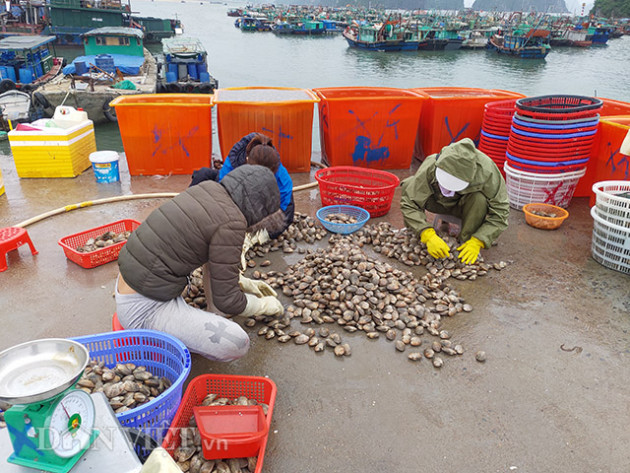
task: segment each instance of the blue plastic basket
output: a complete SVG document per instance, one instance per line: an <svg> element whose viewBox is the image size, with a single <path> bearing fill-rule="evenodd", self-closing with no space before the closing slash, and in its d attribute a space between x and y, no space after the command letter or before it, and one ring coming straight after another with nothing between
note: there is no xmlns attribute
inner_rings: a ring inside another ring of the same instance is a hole
<svg viewBox="0 0 630 473"><path fill-rule="evenodd" d="M118 363L131 363L144 366L154 375L168 378L172 383L170 387L153 400L116 416L122 426L136 429L148 435L161 444L181 401L183 386L191 370L191 358L189 350L177 338L162 332L151 330L126 330L73 338L72 339L86 346L92 360L104 361L107 367L112 368ZM146 456L144 445L136 445L136 452L140 456Z"/></svg>
<svg viewBox="0 0 630 473"><path fill-rule="evenodd" d="M334 233L345 234L350 234L358 230L369 220L370 216L369 212L357 206L345 205L331 205L319 209L316 214L317 218L326 229ZM335 223L326 220L326 217L332 214L338 214L338 212L358 219L356 223Z"/></svg>

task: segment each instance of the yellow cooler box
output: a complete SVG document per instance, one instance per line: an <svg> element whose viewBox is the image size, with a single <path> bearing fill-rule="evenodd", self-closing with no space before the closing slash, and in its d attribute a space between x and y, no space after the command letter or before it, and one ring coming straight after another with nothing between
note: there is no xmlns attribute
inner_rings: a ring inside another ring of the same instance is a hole
<svg viewBox="0 0 630 473"><path fill-rule="evenodd" d="M22 178L44 178L75 177L92 166L89 157L91 153L96 151L96 147L93 123L90 119L67 128L22 126L8 133L9 140L18 176Z"/></svg>

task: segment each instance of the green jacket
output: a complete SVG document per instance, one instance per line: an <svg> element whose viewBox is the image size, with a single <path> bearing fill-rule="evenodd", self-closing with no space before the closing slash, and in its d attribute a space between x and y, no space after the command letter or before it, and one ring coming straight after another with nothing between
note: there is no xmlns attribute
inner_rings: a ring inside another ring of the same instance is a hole
<svg viewBox="0 0 630 473"><path fill-rule="evenodd" d="M439 154L428 156L423 162L415 175L404 180L402 185L401 208L406 226L418 234L431 226L427 221L425 213L426 202L431 195L439 204L448 206L463 195L475 192L481 192L487 200L488 210L485 221L473 235L484 243L487 249L508 226L509 202L505 182L495 163L486 155L476 149L472 139L466 138L460 141L444 147ZM451 197L443 197L435 176L435 167L439 167L445 171L469 183L468 187Z"/></svg>

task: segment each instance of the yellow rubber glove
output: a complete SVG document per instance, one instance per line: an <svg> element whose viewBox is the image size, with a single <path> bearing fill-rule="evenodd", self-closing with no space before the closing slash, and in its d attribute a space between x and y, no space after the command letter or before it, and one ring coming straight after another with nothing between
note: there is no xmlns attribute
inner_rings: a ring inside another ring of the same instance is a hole
<svg viewBox="0 0 630 473"><path fill-rule="evenodd" d="M264 281L254 280L247 278L240 274L239 279L239 284L242 291L259 297L272 296L276 297L277 295L276 291Z"/></svg>
<svg viewBox="0 0 630 473"><path fill-rule="evenodd" d="M421 232L421 242L426 244L428 252L432 257L436 258L444 258L450 256L449 247L443 239L438 236L433 228L428 228Z"/></svg>
<svg viewBox="0 0 630 473"><path fill-rule="evenodd" d="M459 259L466 264L471 264L475 263L479 255L480 249L485 247L484 243L475 237L471 237L470 239L458 247L457 249L460 253L459 254Z"/></svg>

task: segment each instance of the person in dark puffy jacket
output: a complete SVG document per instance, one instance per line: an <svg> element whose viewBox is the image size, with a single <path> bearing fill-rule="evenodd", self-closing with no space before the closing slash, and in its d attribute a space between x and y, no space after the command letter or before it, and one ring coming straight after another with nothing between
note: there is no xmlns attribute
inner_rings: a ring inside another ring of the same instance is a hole
<svg viewBox="0 0 630 473"><path fill-rule="evenodd" d="M210 179L220 182L228 173L244 164L257 164L266 166L274 173L280 192L281 201L280 206L285 214L286 220L284 228L276 234L270 234L270 238L275 238L294 221L295 206L293 194L293 182L286 168L282 165L279 154L273 144L272 139L262 133L250 133L239 140L231 149L220 170L204 168L193 172L191 186Z"/></svg>
<svg viewBox="0 0 630 473"><path fill-rule="evenodd" d="M280 207L280 195L273 173L265 167L257 165L244 165L235 170L220 183L208 180L187 189L152 212L142 224L132 233L118 258L120 274L117 281L115 293L118 319L125 328L154 329L168 333L180 339L191 351L216 361L230 361L245 355L249 347L249 336L237 323L217 314L193 308L180 296L188 283L188 277L197 268L205 264L209 270L211 294L206 294L209 303L225 314L249 317L259 315L281 315L284 310L274 290L263 281L255 281L242 277L239 270L243 245L247 235L257 235L276 232L286 221Z"/></svg>

